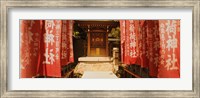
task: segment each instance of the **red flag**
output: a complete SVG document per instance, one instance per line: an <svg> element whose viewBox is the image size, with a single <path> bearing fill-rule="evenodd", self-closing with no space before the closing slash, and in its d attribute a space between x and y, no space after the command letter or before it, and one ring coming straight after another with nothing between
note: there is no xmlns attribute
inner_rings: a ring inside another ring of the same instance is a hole
<svg viewBox="0 0 200 98"><path fill-rule="evenodd" d="M43 39L41 43L41 61L40 66L44 67L42 68L43 70L41 74L45 76L57 77L61 77L61 68L60 53L61 37L61 24L62 26L61 20L45 20L45 32L42 33L45 33L41 36L43 36Z"/></svg>
<svg viewBox="0 0 200 98"><path fill-rule="evenodd" d="M72 35L73 31L73 21L71 20L63 20L62 25L62 44L61 49L62 53L61 51L61 56L62 64L63 66L68 64L69 63L74 62L73 46L73 41L72 37L73 33Z"/></svg>
<svg viewBox="0 0 200 98"><path fill-rule="evenodd" d="M141 67L144 68L148 68L149 67L148 64L148 59L147 54L148 50L147 43L147 22L144 20L140 20L140 24L139 22L140 28L140 29L139 33L140 31L139 36L139 49L140 53L139 54L141 55L139 55L141 62Z"/></svg>
<svg viewBox="0 0 200 98"><path fill-rule="evenodd" d="M141 61L140 54L140 50L138 50L142 47L139 47L139 43L140 41L139 40L139 36L141 39L141 36L139 32L140 30L139 24L139 20L134 20L134 30L136 37L135 36L136 47L134 48L136 52L136 57L133 59L135 59L135 63L134 61L133 65L134 63L141 66Z"/></svg>
<svg viewBox="0 0 200 98"><path fill-rule="evenodd" d="M69 20L69 27L68 32L69 46L69 62L74 62L74 58L73 47L73 41L72 37L73 33L73 29L74 21L73 20Z"/></svg>
<svg viewBox="0 0 200 98"><path fill-rule="evenodd" d="M158 70L159 58L159 41L158 26L158 22L155 20L148 20L147 23L148 21L147 28L147 35L148 41L147 39L148 47L148 53L149 63L148 61L149 65L149 75L152 77L157 77Z"/></svg>
<svg viewBox="0 0 200 98"><path fill-rule="evenodd" d="M159 20L160 29L159 27L160 35L160 47L161 45L160 54L161 54L160 59L160 63L158 73L158 77L163 78L180 78L180 20Z"/></svg>
<svg viewBox="0 0 200 98"><path fill-rule="evenodd" d="M62 23L62 31L61 36L62 34L61 39L62 39L61 42L61 65L63 66L68 64L69 60L67 59L69 59L68 52L68 35L67 37L68 32L69 24L68 26L68 21L67 20L63 20Z"/></svg>
<svg viewBox="0 0 200 98"><path fill-rule="evenodd" d="M130 38L129 40L130 36L129 38L130 32L129 28L131 27L129 27L130 25L129 21L126 20L125 23L125 33L126 31L125 36L124 50L124 56L125 54L124 59L124 63L126 64L130 64L129 59L130 59L130 55L129 57L130 54L129 52L130 50L130 45L129 47L130 42Z"/></svg>
<svg viewBox="0 0 200 98"><path fill-rule="evenodd" d="M137 45L138 45L137 38L138 34L137 36L138 28L137 30L138 25L138 21L130 20L124 20L126 21L121 21L121 33L122 31L121 37L122 41L121 39L121 50L122 50L121 54L123 59L122 59L125 64L136 64L138 58L138 54Z"/></svg>
<svg viewBox="0 0 200 98"><path fill-rule="evenodd" d="M129 47L129 57L130 59L129 60L130 64L135 64L137 59L137 53L136 46L137 48L136 38L137 36L136 35L135 28L136 30L134 20L130 20L127 22L131 23L129 25L129 36L128 34L129 42L131 43L128 43Z"/></svg>
<svg viewBox="0 0 200 98"><path fill-rule="evenodd" d="M161 21L155 20L141 20L140 22L132 20L127 20L123 21L120 21L121 37L121 48L122 62L126 64L138 64L142 66L140 67L148 68L149 70L149 75L152 77L180 77L180 21L178 20L159 20ZM123 22L125 22L125 25L123 25Z"/></svg>
<svg viewBox="0 0 200 98"><path fill-rule="evenodd" d="M39 45L41 30L41 21L39 20L21 20L20 23L20 58L21 74L21 78L30 78L34 76L36 76L36 71L38 63L39 53Z"/></svg>
<svg viewBox="0 0 200 98"><path fill-rule="evenodd" d="M120 36L121 41L120 45L121 43L121 62L124 63L124 62L125 54L124 56L125 52L125 46L124 48L125 42L125 36L126 38L125 33L125 20L120 20L120 34L121 38Z"/></svg>

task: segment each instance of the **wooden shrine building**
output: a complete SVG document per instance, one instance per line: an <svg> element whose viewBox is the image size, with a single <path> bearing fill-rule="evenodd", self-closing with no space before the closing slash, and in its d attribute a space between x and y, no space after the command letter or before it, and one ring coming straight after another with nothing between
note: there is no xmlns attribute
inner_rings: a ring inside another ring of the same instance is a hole
<svg viewBox="0 0 200 98"><path fill-rule="evenodd" d="M85 31L86 33L87 31L87 56L94 57L105 57L109 55L108 37L108 33L112 30L111 29L116 27L119 26L119 21L106 20L90 21L80 20L82 21L75 21L81 29Z"/></svg>

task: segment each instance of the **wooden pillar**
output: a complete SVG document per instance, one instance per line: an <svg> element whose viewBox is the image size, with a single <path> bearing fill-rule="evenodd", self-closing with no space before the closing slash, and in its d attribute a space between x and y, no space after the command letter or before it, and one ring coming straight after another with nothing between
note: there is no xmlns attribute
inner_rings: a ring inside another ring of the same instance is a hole
<svg viewBox="0 0 200 98"><path fill-rule="evenodd" d="M108 30L109 26L107 26L106 37L106 56L108 56L108 36L109 28Z"/></svg>
<svg viewBox="0 0 200 98"><path fill-rule="evenodd" d="M88 25L88 46L87 44L88 47L87 52L87 56L90 56L90 25Z"/></svg>

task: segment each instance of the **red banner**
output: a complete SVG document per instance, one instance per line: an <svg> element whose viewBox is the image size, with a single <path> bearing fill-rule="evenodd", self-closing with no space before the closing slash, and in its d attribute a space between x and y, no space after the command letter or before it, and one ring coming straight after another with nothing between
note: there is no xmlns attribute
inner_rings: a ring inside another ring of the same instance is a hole
<svg viewBox="0 0 200 98"><path fill-rule="evenodd" d="M126 38L125 33L126 32L125 29L126 31L125 26L125 20L120 20L120 32L121 30L120 34L121 38L120 36L121 42L121 46L120 44L121 48L121 62L124 63L125 49L124 44L125 46L125 36Z"/></svg>
<svg viewBox="0 0 200 98"><path fill-rule="evenodd" d="M61 62L62 66L66 65L71 62L74 62L73 47L73 38L72 40L73 36L72 38L73 33L72 35L73 31L73 21L71 20L63 20L62 23L62 33L60 34L62 34L61 38L62 36L62 40L61 43L62 41L61 49L62 53L61 51Z"/></svg>
<svg viewBox="0 0 200 98"><path fill-rule="evenodd" d="M137 39L138 33L137 35L139 25L139 21L131 20L122 20L120 21L121 37L121 54L122 62L126 64L133 64L140 63L140 60L138 58L138 52L139 52L137 48L138 47L138 43Z"/></svg>
<svg viewBox="0 0 200 98"><path fill-rule="evenodd" d="M69 26L68 33L69 45L69 49L68 47L69 51L68 49L69 53L69 62L74 62L74 58L73 47L73 41L72 37L73 33L73 27L74 21L73 20L69 20Z"/></svg>
<svg viewBox="0 0 200 98"><path fill-rule="evenodd" d="M61 39L61 65L64 66L68 64L69 60L68 60L69 58L68 53L69 55L68 51L67 47L68 49L68 38L67 34L68 36L68 31L69 25L67 20L63 20L62 23L62 29L61 36L62 34Z"/></svg>
<svg viewBox="0 0 200 98"><path fill-rule="evenodd" d="M72 35L73 29L73 21L63 21L63 24L61 20L23 20L21 21L20 22L20 30L21 34L20 39L20 57L21 73L21 77L24 78L32 77L37 75L38 73L40 76L61 77L61 65L66 65L70 62L74 62L73 49Z"/></svg>
<svg viewBox="0 0 200 98"><path fill-rule="evenodd" d="M129 40L130 36L129 38L130 32L129 27L130 29L129 25L130 27L130 23L127 21L125 21L125 26L126 24L125 29L125 33L126 31L125 36L124 50L124 63L126 64L130 64L129 59L130 59L129 55L130 56L129 50L130 52L130 45L129 47L130 42L130 38Z"/></svg>
<svg viewBox="0 0 200 98"><path fill-rule="evenodd" d="M61 68L60 53L61 37L61 24L62 26L61 20L45 20L45 31L43 35L43 39L41 43L41 61L40 66L42 66L42 73L40 73L44 76L59 77L61 77Z"/></svg>
<svg viewBox="0 0 200 98"><path fill-rule="evenodd" d="M139 22L134 20L122 20L124 21L120 21L121 37L121 48L122 62L129 65L132 64L137 64L141 65L142 68L148 68L149 70L149 75L152 77L169 77L171 78L176 77L180 77L180 21L178 20L140 20Z"/></svg>
<svg viewBox="0 0 200 98"><path fill-rule="evenodd" d="M159 27L160 35L160 44L161 48L160 53L160 63L158 73L158 77L163 78L180 78L180 20L159 20L160 29Z"/></svg>
<svg viewBox="0 0 200 98"><path fill-rule="evenodd" d="M138 29L136 28L138 27L137 22L139 21L129 20L122 20L120 21L121 37L121 54L122 62L126 64L135 64L137 61L138 56L137 45L138 45L136 36L137 36Z"/></svg>
<svg viewBox="0 0 200 98"><path fill-rule="evenodd" d="M144 20L140 20L139 26L140 24L139 29L140 27L139 32L139 57L141 61L141 67L144 68L148 68L149 67L147 53L148 53L147 40L147 22Z"/></svg>
<svg viewBox="0 0 200 98"><path fill-rule="evenodd" d="M20 55L20 60L21 78L30 78L34 76L36 76L37 73L36 72L38 63L39 53L39 44L42 27L42 22L39 20L21 20L20 23Z"/></svg>
<svg viewBox="0 0 200 98"><path fill-rule="evenodd" d="M152 77L157 77L158 70L159 60L159 47L160 49L159 42L160 38L159 40L158 23L158 21L154 20L147 20L147 36L148 40L147 41L148 53L149 63L148 61L149 65L149 75Z"/></svg>

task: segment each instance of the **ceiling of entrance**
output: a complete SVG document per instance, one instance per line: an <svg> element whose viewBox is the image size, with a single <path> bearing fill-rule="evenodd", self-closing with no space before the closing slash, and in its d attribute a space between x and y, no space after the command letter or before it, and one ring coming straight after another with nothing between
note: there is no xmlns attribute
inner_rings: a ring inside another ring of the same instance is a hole
<svg viewBox="0 0 200 98"><path fill-rule="evenodd" d="M75 22L79 28L80 27L84 32L88 32L89 29L90 31L91 32L107 32L111 31L112 28L117 28L115 27L119 26L119 21L111 20L75 20Z"/></svg>

